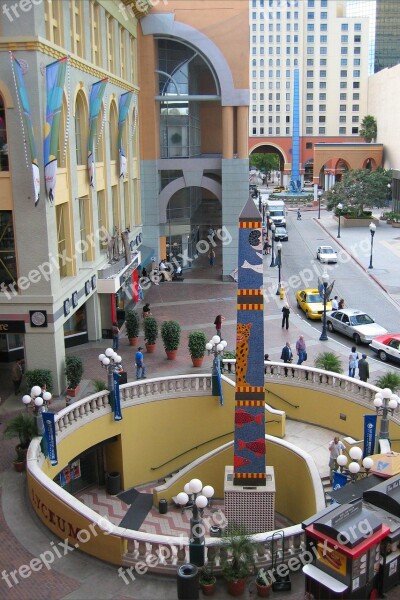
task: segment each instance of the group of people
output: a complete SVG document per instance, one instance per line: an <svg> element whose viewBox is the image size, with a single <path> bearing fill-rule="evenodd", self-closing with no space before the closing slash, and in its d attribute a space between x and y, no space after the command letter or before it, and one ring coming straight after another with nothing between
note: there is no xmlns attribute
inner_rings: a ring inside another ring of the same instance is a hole
<svg viewBox="0 0 400 600"><path fill-rule="evenodd" d="M296 353L298 358L297 365L301 365L305 361L307 360L307 356L306 345L303 334L300 336L296 343ZM285 363L292 363L294 359L293 353L290 342L288 340L285 345L282 349L281 355L281 359ZM285 368L285 376L287 376L287 368Z"/></svg>
<svg viewBox="0 0 400 600"><path fill-rule="evenodd" d="M348 376L354 378L355 376L356 368L358 368L360 380L364 382L368 381L370 375L369 370L369 364L367 360L367 355L363 353L360 360L356 348L356 346L352 346L351 351L349 355L349 361Z"/></svg>
<svg viewBox="0 0 400 600"><path fill-rule="evenodd" d="M345 305L345 302L343 298L342 297L339 301L338 296L335 296L331 301L332 306L332 310L340 310L344 309Z"/></svg>

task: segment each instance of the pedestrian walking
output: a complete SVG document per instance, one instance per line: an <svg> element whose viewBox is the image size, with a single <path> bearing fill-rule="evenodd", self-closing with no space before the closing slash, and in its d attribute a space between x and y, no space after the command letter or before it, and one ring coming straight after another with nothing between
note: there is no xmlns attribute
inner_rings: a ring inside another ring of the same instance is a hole
<svg viewBox="0 0 400 600"><path fill-rule="evenodd" d="M305 361L307 360L306 344L305 343L304 336L301 335L296 343L296 350L298 357L298 359L297 364L300 365Z"/></svg>
<svg viewBox="0 0 400 600"><path fill-rule="evenodd" d="M215 319L214 324L216 328L216 332L218 336L222 339L222 323L225 319L225 318L222 314L218 314Z"/></svg>
<svg viewBox="0 0 400 600"><path fill-rule="evenodd" d="M297 220L301 220L301 212L299 207L297 210Z"/></svg>
<svg viewBox="0 0 400 600"><path fill-rule="evenodd" d="M290 329L289 328L289 321L290 309L288 304L286 302L282 309L283 316L282 317L282 327L283 329L286 324L286 330Z"/></svg>
<svg viewBox="0 0 400 600"><path fill-rule="evenodd" d="M350 377L354 377L355 375L355 370L357 366L358 362L358 354L356 350L356 346L352 346L350 355L349 356L349 365L348 376Z"/></svg>
<svg viewBox="0 0 400 600"><path fill-rule="evenodd" d="M332 482L333 476L333 472L337 470L338 468L337 460L338 456L342 455L345 450L344 444L340 441L338 436L335 436L333 440L329 444L329 452L330 454L329 458L330 478Z"/></svg>
<svg viewBox="0 0 400 600"><path fill-rule="evenodd" d="M136 378L138 379L142 379L146 378L146 369L144 365L144 356L142 352L143 348L139 346L135 356L136 370Z"/></svg>
<svg viewBox="0 0 400 600"><path fill-rule="evenodd" d="M341 299L340 300L338 305L338 309L340 310L344 309L345 305L345 302L343 298Z"/></svg>
<svg viewBox="0 0 400 600"><path fill-rule="evenodd" d="M335 296L332 300L331 302L332 306L332 310L338 310L339 307L338 296Z"/></svg>
<svg viewBox="0 0 400 600"><path fill-rule="evenodd" d="M145 318L149 316L151 316L151 312L150 305L151 304L147 303L143 306L142 313L143 311L143 318Z"/></svg>
<svg viewBox="0 0 400 600"><path fill-rule="evenodd" d="M23 365L22 367L23 362L22 360L18 360L14 362L14 363L11 370L11 379L13 383L14 389L14 393L15 395L19 394L22 380L23 376Z"/></svg>
<svg viewBox="0 0 400 600"><path fill-rule="evenodd" d="M369 369L369 364L366 359L367 359L367 355L362 353L362 357L358 362L359 377L361 381L366 382L367 382L370 376Z"/></svg>
<svg viewBox="0 0 400 600"><path fill-rule="evenodd" d="M286 363L291 363L293 360L293 354L291 348L290 342L286 342L286 343L282 350L281 355L281 360L283 360L285 364ZM288 369L286 366L284 369L285 373L286 378L288 373ZM292 368L292 376L294 376L294 371Z"/></svg>
<svg viewBox="0 0 400 600"><path fill-rule="evenodd" d="M215 255L216 256L214 251L215 250L211 249L208 255L209 261L210 268L214 266Z"/></svg>
<svg viewBox="0 0 400 600"><path fill-rule="evenodd" d="M116 351L118 350L119 346L119 337L120 331L118 327L118 325L116 321L114 321L113 324L112 328L113 344L113 350Z"/></svg>

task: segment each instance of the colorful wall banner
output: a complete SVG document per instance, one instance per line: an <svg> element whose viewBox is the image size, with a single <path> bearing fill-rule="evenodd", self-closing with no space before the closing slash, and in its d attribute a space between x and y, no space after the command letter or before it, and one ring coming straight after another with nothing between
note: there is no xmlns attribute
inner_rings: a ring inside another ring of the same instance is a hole
<svg viewBox="0 0 400 600"><path fill-rule="evenodd" d="M33 132L31 113L30 106L21 67L21 65L12 53L10 52L15 83L19 101L19 105L22 111L23 125L25 138L27 141L29 148L32 165L32 174L34 193L34 205L37 206L40 196L40 177L38 163L37 150Z"/></svg>
<svg viewBox="0 0 400 600"><path fill-rule="evenodd" d="M131 101L132 100L133 92L131 91L125 93L120 96L119 103L119 110L118 133L119 161L119 177L124 178L126 174L127 170L127 162L123 146L122 140L124 128Z"/></svg>
<svg viewBox="0 0 400 600"><path fill-rule="evenodd" d="M47 412L43 412L42 417L44 426L46 445L46 453L50 460L52 467L58 464L57 452L56 437L55 424L54 413Z"/></svg>
<svg viewBox="0 0 400 600"><path fill-rule="evenodd" d="M88 159L87 163L89 176L90 186L94 188L94 170L95 166L93 153L94 151L94 137L97 130L96 124L105 90L106 85L108 81L108 77L93 84L91 90L89 104L89 125L88 148Z"/></svg>
<svg viewBox="0 0 400 600"><path fill-rule="evenodd" d="M363 456L364 458L373 454L374 454L375 442L376 432L377 414L373 415L364 415L364 445Z"/></svg>
<svg viewBox="0 0 400 600"><path fill-rule="evenodd" d="M114 420L117 421L122 420L121 406L120 401L120 391L119 386L120 374L116 372L113 373L114 391L113 397L114 416Z"/></svg>
<svg viewBox="0 0 400 600"><path fill-rule="evenodd" d="M223 394L223 390L221 378L220 362L219 357L215 359L214 358L215 369L217 378L219 394L220 396L220 404L222 407L224 403Z"/></svg>
<svg viewBox="0 0 400 600"><path fill-rule="evenodd" d="M57 155L59 140L59 135L63 96L63 92L65 80L67 64L67 56L46 66L46 92L47 96L46 113L46 119L44 137L44 153L46 193L51 203L54 203L54 195L56 183L57 161Z"/></svg>

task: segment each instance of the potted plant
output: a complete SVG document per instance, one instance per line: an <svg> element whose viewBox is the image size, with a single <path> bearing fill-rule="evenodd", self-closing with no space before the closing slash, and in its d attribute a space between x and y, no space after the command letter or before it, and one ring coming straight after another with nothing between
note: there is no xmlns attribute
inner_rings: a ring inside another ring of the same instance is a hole
<svg viewBox="0 0 400 600"><path fill-rule="evenodd" d="M212 596L215 590L216 578L213 572L212 563L206 563L201 570L199 578L199 583L202 590L204 596Z"/></svg>
<svg viewBox="0 0 400 600"><path fill-rule="evenodd" d="M192 361L194 367L200 367L203 363L207 340L204 332L200 331L194 331L189 333L188 340L188 347Z"/></svg>
<svg viewBox="0 0 400 600"><path fill-rule="evenodd" d="M84 369L83 366L83 362L81 358L77 356L67 356L65 366L65 372L67 380L67 387L66 394L71 397L76 397L80 381L81 381Z"/></svg>
<svg viewBox="0 0 400 600"><path fill-rule="evenodd" d="M155 346L158 335L158 323L154 316L150 316L145 319L143 323L144 331L144 337L147 353L153 353L155 349Z"/></svg>
<svg viewBox="0 0 400 600"><path fill-rule="evenodd" d="M138 313L134 310L128 310L126 314L126 318L125 322L126 328L126 334L128 338L130 346L136 346L138 342L140 321Z"/></svg>
<svg viewBox="0 0 400 600"><path fill-rule="evenodd" d="M53 383L52 374L50 370L46 369L33 369L35 370L30 370L25 373L25 379L27 387L29 391L33 386L37 386L41 387L46 384L46 389L51 393L53 390Z"/></svg>
<svg viewBox="0 0 400 600"><path fill-rule="evenodd" d="M224 532L223 538L224 556L222 563L222 573L227 581L227 589L229 594L233 596L241 596L244 592L247 579L253 572L255 563L255 548L251 538L242 527L232 526Z"/></svg>
<svg viewBox="0 0 400 600"><path fill-rule="evenodd" d="M256 582L256 586L259 597L269 597L270 591L272 586L270 581L268 578L264 568L262 568L257 572Z"/></svg>
<svg viewBox="0 0 400 600"><path fill-rule="evenodd" d="M8 422L4 432L4 437L7 439L11 439L16 437L19 439L19 443L16 447L17 456L14 462L14 467L16 471L20 472L25 469L27 450L32 439L36 434L36 424L33 415L21 413L14 417Z"/></svg>
<svg viewBox="0 0 400 600"><path fill-rule="evenodd" d="M178 322L173 320L169 320L162 323L161 330L161 335L166 353L169 360L175 359L176 357L177 350L179 346L181 333L181 328Z"/></svg>

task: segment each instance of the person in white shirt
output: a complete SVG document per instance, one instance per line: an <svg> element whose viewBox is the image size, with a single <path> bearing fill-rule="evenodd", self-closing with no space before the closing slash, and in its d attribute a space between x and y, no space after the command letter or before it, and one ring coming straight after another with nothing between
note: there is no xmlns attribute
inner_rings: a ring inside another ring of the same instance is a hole
<svg viewBox="0 0 400 600"><path fill-rule="evenodd" d="M329 449L330 455L329 460L330 476L332 481L333 476L333 472L337 470L338 466L337 461L338 456L342 455L345 450L345 445L340 441L338 436L335 436L333 440L329 444Z"/></svg>
<svg viewBox="0 0 400 600"><path fill-rule="evenodd" d="M331 302L332 306L332 310L338 310L338 296L335 296L332 300Z"/></svg>

